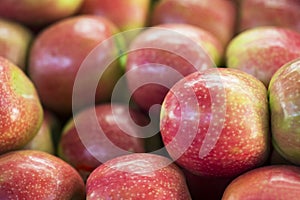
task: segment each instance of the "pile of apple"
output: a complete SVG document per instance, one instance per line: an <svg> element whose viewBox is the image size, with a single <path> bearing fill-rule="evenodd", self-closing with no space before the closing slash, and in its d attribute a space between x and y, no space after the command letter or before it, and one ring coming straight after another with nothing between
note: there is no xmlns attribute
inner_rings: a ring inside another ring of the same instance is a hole
<svg viewBox="0 0 300 200"><path fill-rule="evenodd" d="M87 199L136 200L142 199L155 200L211 200L280 199L299 200L300 193L300 0L292 0L35 0L0 0L0 199L51 200Z"/></svg>

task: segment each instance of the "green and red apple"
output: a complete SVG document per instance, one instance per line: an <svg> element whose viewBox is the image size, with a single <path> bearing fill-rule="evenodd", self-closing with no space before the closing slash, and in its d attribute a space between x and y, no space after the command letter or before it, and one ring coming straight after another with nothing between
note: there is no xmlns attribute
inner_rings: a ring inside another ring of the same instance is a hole
<svg viewBox="0 0 300 200"><path fill-rule="evenodd" d="M80 10L80 14L90 14L103 16L111 20L115 24L116 24L121 31L125 31L133 29L145 27L147 22L150 4L150 0L113 0L115 1L107 0L84 0Z"/></svg>
<svg viewBox="0 0 300 200"><path fill-rule="evenodd" d="M41 126L38 132L32 140L28 143L26 145L23 149L43 151L53 155L56 153L55 148L55 143L54 139L56 132L58 126L58 120L54 114L46 110L44 110L44 118Z"/></svg>
<svg viewBox="0 0 300 200"><path fill-rule="evenodd" d="M33 0L0 0L0 17L6 18L17 21L23 24L33 27L44 26L59 20L70 16L75 14L78 10L82 4L83 0L37 0L39 1Z"/></svg>
<svg viewBox="0 0 300 200"><path fill-rule="evenodd" d="M254 169L243 174L232 181L227 187L223 195L222 200L232 200L259 199L263 200L278 199L284 199L295 200L299 199L300 191L300 168L295 166L287 165L274 165L272 166L267 166Z"/></svg>
<svg viewBox="0 0 300 200"><path fill-rule="evenodd" d="M60 200L64 199L81 200L85 200L85 186L83 181L77 171L64 161L50 154L41 151L25 150L15 151L9 152L0 156L0 199L47 199Z"/></svg>
<svg viewBox="0 0 300 200"><path fill-rule="evenodd" d="M199 27L206 30L212 34L221 41L224 46L230 41L234 34L235 25L236 21L236 9L235 5L232 1L228 0L198 0L200 1L192 0L160 0L154 7L153 13L151 19L152 25L156 25L164 23L182 23L191 24Z"/></svg>
<svg viewBox="0 0 300 200"><path fill-rule="evenodd" d="M269 97L270 105L271 117L272 139L273 145L280 155L281 155L287 160L300 166L300 97L300 59L296 59L283 65L274 75L271 80L269 87Z"/></svg>
<svg viewBox="0 0 300 200"><path fill-rule="evenodd" d="M8 20L4 19L0 19L0 56L1 56L8 59L23 70L24 72L27 62L27 58L29 50L30 45L33 38L33 34L32 33L29 29L22 25L18 23Z"/></svg>
<svg viewBox="0 0 300 200"><path fill-rule="evenodd" d="M20 149L24 147L37 133L41 125L43 118L43 111L36 89L31 81L21 69L8 60L0 56L0 114L0 154L13 150Z"/></svg>
<svg viewBox="0 0 300 200"><path fill-rule="evenodd" d="M267 91L264 85L256 78L246 73L239 70L224 68L213 68L200 72L196 72L189 75L177 82L170 90L164 100L161 111L161 132L163 141L168 152L174 161L193 174L205 177L234 177L242 173L265 163L269 155L269 123Z"/></svg>
<svg viewBox="0 0 300 200"><path fill-rule="evenodd" d="M158 26L150 27L137 36L130 45L127 56L126 69L126 77L129 90L132 95L134 102L141 108L147 112L154 104L161 104L169 89L179 80L183 77L191 73L213 67L221 63L223 51L223 46L218 39L208 32L198 27L186 24L164 24Z"/></svg>
<svg viewBox="0 0 300 200"><path fill-rule="evenodd" d="M228 45L226 52L226 67L238 69L253 75L260 80L267 86L268 86L271 78L274 74L282 65L299 57L300 57L300 33L294 31L290 29L278 27L270 26L265 27L258 27L246 30L242 32L232 39Z"/></svg>
<svg viewBox="0 0 300 200"><path fill-rule="evenodd" d="M144 125L147 121L146 117L143 114L132 109L129 110L130 116L127 115L127 106L120 104L111 104L110 103L97 105L96 107L87 108L78 113L65 125L59 144L58 155L77 169L84 179L96 168L104 162L118 156L125 154L136 152L140 153L145 152L145 144L142 136L145 135L138 127ZM138 125L130 123L131 118L132 116L132 120Z"/></svg>
<svg viewBox="0 0 300 200"><path fill-rule="evenodd" d="M187 200L191 200L184 176L180 169L169 159L165 157L153 154L139 153L131 154L115 158L106 162L93 171L89 177L86 184L87 196L87 200L108 199L114 200L125 199L130 199L134 200L145 199L155 199L159 200L166 199Z"/></svg>
<svg viewBox="0 0 300 200"><path fill-rule="evenodd" d="M239 31L241 31L252 28L260 26L272 26L285 27L300 32L300 24L299 20L300 16L300 1L294 0L244 0L240 1L239 16Z"/></svg>
<svg viewBox="0 0 300 200"><path fill-rule="evenodd" d="M87 106L87 97L84 93L87 89L91 87L90 82L96 78L98 86L93 97L96 102L109 101L114 85L121 75L122 71L117 62L107 65L106 59L113 56L117 56L117 44L110 40L106 42L118 30L113 23L107 19L99 16L83 15L69 18L58 22L53 25L48 27L38 35L34 42L30 53L29 62L29 75L36 87L40 96L42 102L45 107L50 110L61 116L69 116L72 111L72 99L74 83L82 64L91 71L84 70L84 76L78 81L83 88L80 97L77 102L77 107L82 107ZM90 59L87 58L97 46L102 45L102 52L97 52L98 54ZM97 70L104 71L102 75L97 74Z"/></svg>

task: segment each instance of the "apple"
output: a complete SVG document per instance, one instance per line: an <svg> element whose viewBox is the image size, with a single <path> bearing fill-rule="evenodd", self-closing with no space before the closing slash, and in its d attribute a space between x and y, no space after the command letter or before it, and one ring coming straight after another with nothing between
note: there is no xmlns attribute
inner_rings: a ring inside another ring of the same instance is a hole
<svg viewBox="0 0 300 200"><path fill-rule="evenodd" d="M296 0L275 0L277 1L271 0L242 0L240 4L239 14L240 18L239 23L239 31L241 31L259 26L277 26L289 28L294 30L300 32L300 24L299 20L300 16L300 2Z"/></svg>
<svg viewBox="0 0 300 200"><path fill-rule="evenodd" d="M127 56L126 69L126 77L129 90L132 95L134 102L143 110L148 111L154 105L161 104L169 89L181 78L193 72L213 67L221 63L223 48L222 44L211 34L204 30L194 26L186 24L162 24L164 25L155 26L145 30L138 35L131 43L129 49ZM159 116L159 110L157 112Z"/></svg>
<svg viewBox="0 0 300 200"><path fill-rule="evenodd" d="M294 164L288 161L279 153L278 152L274 147L273 149L270 156L269 165L281 165L283 164L288 165L292 165Z"/></svg>
<svg viewBox="0 0 300 200"><path fill-rule="evenodd" d="M226 189L223 195L222 200L229 200L233 199L237 200L252 199L286 199L295 200L299 198L300 192L300 168L295 166L287 165L275 165L271 166L267 166L255 169L252 170L243 174L231 182Z"/></svg>
<svg viewBox="0 0 300 200"><path fill-rule="evenodd" d="M63 20L53 25L46 28L42 33L38 35L34 42L30 53L28 74L36 86L42 102L46 108L60 116L70 116L72 109L72 102L73 88L77 74L84 62L86 67L92 68L92 71L85 72L84 79L80 80L83 85L84 90L90 87L90 80L98 79L99 83L96 93L96 102L100 102L109 100L115 83L123 72L116 62L108 66L105 59L116 54L117 48L115 43L104 42L118 31L113 23L107 19L99 16L81 15L82 16L71 17ZM104 43L104 48L97 58L94 57L86 61L86 59L93 49ZM88 104L84 93L81 93L80 100L77 106L78 109ZM98 69L105 70L102 76L94 72Z"/></svg>
<svg viewBox="0 0 300 200"><path fill-rule="evenodd" d="M56 21L70 16L76 13L80 6L83 0L41 0L37 1L29 0L0 0L0 17L6 18L17 21L23 24L34 27L48 25Z"/></svg>
<svg viewBox="0 0 300 200"><path fill-rule="evenodd" d="M53 138L55 133L54 134L54 130L56 127L58 122L54 115L50 112L46 110L44 110L44 118L41 126L38 132L32 140L28 143L27 143L23 149L36 150L43 151L53 155L56 153L55 148L55 146Z"/></svg>
<svg viewBox="0 0 300 200"><path fill-rule="evenodd" d="M90 14L103 16L111 20L115 24L117 25L120 31L124 31L139 28L146 26L150 4L150 0L113 0L115 1L107 0L84 0L80 10L80 14Z"/></svg>
<svg viewBox="0 0 300 200"><path fill-rule="evenodd" d="M85 187L83 181L76 170L60 159L50 154L41 151L27 150L21 150L17 151L13 151L0 156L0 199L52 199L56 200L67 199L81 200L85 199Z"/></svg>
<svg viewBox="0 0 300 200"><path fill-rule="evenodd" d="M180 170L172 161L165 157L153 154L139 153L131 154L115 158L106 162L93 171L89 177L86 184L87 194L87 200L102 199L110 199L114 200L121 199L130 199L134 200L143 199L166 199L187 200L191 199L185 180L183 173Z"/></svg>
<svg viewBox="0 0 300 200"><path fill-rule="evenodd" d="M31 81L21 69L8 60L2 57L0 57L0 105L0 142L0 154L13 150L19 149L26 145L37 133L41 125L43 117L43 110L38 95L34 86Z"/></svg>
<svg viewBox="0 0 300 200"><path fill-rule="evenodd" d="M235 27L236 15L236 9L235 5L232 1L226 0L203 0L199 1L191 0L160 0L154 7L153 13L151 19L152 25L156 25L164 23L185 23L194 25L204 29L210 32L216 37L225 45L228 43L233 36Z"/></svg>
<svg viewBox="0 0 300 200"><path fill-rule="evenodd" d="M267 91L264 85L256 78L246 73L239 70L224 68L213 68L200 72L196 72L189 75L177 82L170 90L164 100L161 111L160 126L162 138L166 148L172 159L183 168L196 175L207 177L218 177L229 178L234 177L248 170L264 164L269 155L269 119L268 110Z"/></svg>
<svg viewBox="0 0 300 200"><path fill-rule="evenodd" d="M272 139L273 145L278 152L287 160L300 166L300 128L299 124L300 116L300 81L299 83L300 75L300 58L287 63L280 68L274 75L271 80L269 87L269 93L270 105L271 117Z"/></svg>
<svg viewBox="0 0 300 200"><path fill-rule="evenodd" d="M231 68L235 68L246 72L253 75L264 83L268 87L271 78L276 71L285 63L300 57L300 33L285 28L270 26L265 27L258 27L244 31L239 34L232 40L230 42L226 50L226 63L227 67Z"/></svg>
<svg viewBox="0 0 300 200"><path fill-rule="evenodd" d="M32 33L29 29L22 25L18 23L4 19L0 19L0 56L1 56L8 59L23 70L24 72L26 67L27 59L27 55L29 50L30 44L33 38L33 34Z"/></svg>
<svg viewBox="0 0 300 200"><path fill-rule="evenodd" d="M120 104L112 104L109 103L97 105L96 107L87 108L76 114L64 127L61 139L60 138L58 155L76 168L80 173L84 179L96 168L104 162L120 155L131 152L145 152L144 141L141 137L145 134L134 124L130 123L130 117L132 117L135 122L140 125L145 125L147 121L146 117L143 114L132 109L129 110L131 116L127 116L127 106ZM118 148L122 149L124 151L118 150Z"/></svg>

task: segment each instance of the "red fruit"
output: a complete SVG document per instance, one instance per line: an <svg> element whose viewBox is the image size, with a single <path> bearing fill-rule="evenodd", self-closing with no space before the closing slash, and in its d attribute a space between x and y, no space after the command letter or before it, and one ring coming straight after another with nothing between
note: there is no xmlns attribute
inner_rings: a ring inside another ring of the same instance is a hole
<svg viewBox="0 0 300 200"><path fill-rule="evenodd" d="M236 9L235 5L232 1L228 0L161 0L155 7L152 16L152 25L156 25L164 23L182 23L191 24L199 27L211 33L223 43L223 45L227 44L232 37L234 33L236 13Z"/></svg>
<svg viewBox="0 0 300 200"><path fill-rule="evenodd" d="M281 199L298 200L300 195L300 168L295 166L285 165L276 165L272 166L269 166L258 168L241 175L230 183L226 189L222 198L222 200L248 200L257 199L264 200L277 199Z"/></svg>
<svg viewBox="0 0 300 200"><path fill-rule="evenodd" d="M212 35L208 32L197 27L185 24L163 24L165 25L156 26L146 30L136 37L131 44L129 50L126 66L126 76L130 92L133 93L133 99L141 108L147 111L152 106L156 104L161 104L170 87L172 87L178 80L187 75L198 70L202 70L213 67L216 65L220 64L223 48L219 41Z"/></svg>
<svg viewBox="0 0 300 200"><path fill-rule="evenodd" d="M7 153L0 156L0 199L51 199L55 200L70 199L78 200L85 199L85 189L83 181L75 169L60 159L44 152L29 150L24 150L20 151L16 151Z"/></svg>
<svg viewBox="0 0 300 200"><path fill-rule="evenodd" d="M263 84L255 78L241 71L223 68L214 68L200 72L196 72L182 79L175 84L167 95L163 103L161 113L161 130L162 138L167 150L172 158L180 165L187 170L197 175L203 176L222 177L233 177L252 168L256 167L264 163L268 156L269 148L268 122L269 124L268 112L267 91Z"/></svg>
<svg viewBox="0 0 300 200"><path fill-rule="evenodd" d="M300 24L299 20L300 16L300 1L296 0L242 0L240 4L240 16L239 29L244 30L255 27L260 26L277 26L289 28L294 30L300 32Z"/></svg>
<svg viewBox="0 0 300 200"><path fill-rule="evenodd" d="M0 16L6 18L18 21L24 24L32 26L39 26L46 25L53 22L63 18L68 17L74 14L79 8L83 0L40 0L36 1L28 0L0 0Z"/></svg>
<svg viewBox="0 0 300 200"><path fill-rule="evenodd" d="M59 144L59 156L75 167L81 174L85 178L97 167L104 162L115 157L131 152L144 152L144 141L141 137L144 135L136 126L138 125L129 123L131 119L126 114L128 107L124 105L112 104L103 104L95 107L86 109L74 116L65 126ZM133 110L130 110L131 115L136 122L141 125L147 120L142 114Z"/></svg>
<svg viewBox="0 0 300 200"><path fill-rule="evenodd" d="M115 158L108 161L92 172L87 181L86 188L87 186L87 199L91 200L98 199L109 199L113 200L126 199L139 200L137 199L160 200L170 199L183 200L187 200L191 199L183 174L175 164L171 164L172 161L164 157L153 154L137 153Z"/></svg>
<svg viewBox="0 0 300 200"><path fill-rule="evenodd" d="M145 26L147 20L150 2L149 0L113 0L115 1L107 0L84 0L81 8L80 13L85 14L91 14L103 16L109 19L117 25L119 29L123 31L132 29L137 28L141 28Z"/></svg>
<svg viewBox="0 0 300 200"><path fill-rule="evenodd" d="M246 72L253 75L260 80L267 86L268 86L271 78L278 69L283 65L288 62L300 57L300 33L288 29L277 27L256 27L258 28L249 29L241 33L231 40L227 47L226 54L226 63L227 67L231 68L235 68Z"/></svg>
<svg viewBox="0 0 300 200"><path fill-rule="evenodd" d="M30 44L33 37L31 31L24 26L20 24L10 21L4 19L0 19L0 56L1 56L8 59L23 70L24 72L26 65L27 59L27 55L29 50Z"/></svg>
<svg viewBox="0 0 300 200"><path fill-rule="evenodd" d="M269 92L270 106L271 116L272 138L273 145L278 152L287 160L295 164L300 165L300 97L300 59L297 59L287 63L278 70L274 75L271 80L269 87Z"/></svg>
<svg viewBox="0 0 300 200"><path fill-rule="evenodd" d="M43 118L43 110L34 86L31 81L20 68L16 66L5 58L0 57L0 142L0 154L12 150L20 149L24 146L36 135L41 125Z"/></svg>
<svg viewBox="0 0 300 200"><path fill-rule="evenodd" d="M84 60L98 44L99 45L114 34L116 30L115 26L105 18L94 16L78 16L63 20L45 29L35 40L30 55L29 70L29 74L36 86L42 101L46 108L59 114L67 116L72 112L72 100L73 88L76 76ZM99 85L96 92L96 102L109 100L114 84L118 79L121 74L121 68L115 63L107 67L105 58L116 54L116 44L109 43L105 43L105 50L97 53L97 58L89 59L85 63L89 68L93 68L93 72L88 72L81 81L81 85L86 84L86 88L90 87L90 80L100 80ZM85 93L81 93L79 107L87 105ZM101 79L97 72L96 74L97 69L106 70Z"/></svg>

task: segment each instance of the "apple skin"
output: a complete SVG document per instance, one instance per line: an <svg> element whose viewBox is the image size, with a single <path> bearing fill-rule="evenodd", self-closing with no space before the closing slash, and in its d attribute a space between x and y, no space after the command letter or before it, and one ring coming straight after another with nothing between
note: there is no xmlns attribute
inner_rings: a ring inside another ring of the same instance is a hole
<svg viewBox="0 0 300 200"><path fill-rule="evenodd" d="M113 0L115 1L107 0L84 0L80 10L80 14L90 14L103 16L111 20L115 24L117 25L120 31L124 31L142 27L146 26L150 3L150 0Z"/></svg>
<svg viewBox="0 0 300 200"><path fill-rule="evenodd" d="M88 179L86 184L87 194L87 200L102 199L109 199L113 200L124 199L130 199L134 200L143 199L149 200L153 199L160 200L166 199L187 200L191 199L185 180L183 173L180 170L174 163L170 164L171 161L168 158L153 154L138 153L118 157L108 161L94 170Z"/></svg>
<svg viewBox="0 0 300 200"><path fill-rule="evenodd" d="M27 61L27 57L30 45L33 38L33 34L32 33L28 28L18 23L4 19L0 19L0 56L1 56L8 59L23 70L24 72L26 65Z"/></svg>
<svg viewBox="0 0 300 200"><path fill-rule="evenodd" d="M187 75L198 70L203 70L214 66L220 64L223 52L223 45L211 34L204 30L194 26L186 24L164 24L162 25L156 26L144 31L134 39L129 48L129 52L127 56L126 69L126 77L129 90L132 94L135 103L141 108L146 111L148 111L150 107L156 104L161 104L169 89L159 84L160 82L170 86L175 84L178 80ZM182 75L180 77L170 74L168 67ZM140 84L141 80L147 80L150 78L152 83L144 84ZM149 94L151 94L151 98L149 98Z"/></svg>
<svg viewBox="0 0 300 200"><path fill-rule="evenodd" d="M7 151L19 149L26 145L37 133L41 125L43 118L43 110L38 95L34 86L31 81L21 69L8 60L0 56L0 78L1 82L0 87L0 125L0 154L7 152Z"/></svg>
<svg viewBox="0 0 300 200"><path fill-rule="evenodd" d="M153 13L151 19L152 25L156 25L164 23L185 23L194 25L199 27L210 32L221 41L223 45L227 44L233 36L235 27L236 11L235 5L232 1L228 0L213 0L215 1L207 0L196 1L194 0L162 0L157 3L154 7Z"/></svg>
<svg viewBox="0 0 300 200"><path fill-rule="evenodd" d="M107 139L113 143L113 144L122 149L129 152L145 152L143 139L137 137L142 135L141 131L137 129L134 125L130 124L128 117L126 114L127 106L120 104L101 104L95 107L88 108L83 110L74 116L76 120L72 119L65 125L59 145L58 155L76 168L84 179L96 168L104 162L119 155L111 147L107 142ZM143 114L133 110L129 110L134 121L141 125L145 124L147 120ZM95 109L97 120L96 122L92 120L94 108ZM118 123L121 123L130 133L120 128ZM84 133L79 133L77 127L82 127L79 130L84 129ZM101 155L101 160L100 160L92 155ZM87 138L88 141L84 143L81 138ZM96 127L98 126L102 128L98 130ZM131 134L135 135L136 137L130 136ZM117 115L113 113L117 111ZM76 122L76 127L74 123L74 122Z"/></svg>
<svg viewBox="0 0 300 200"><path fill-rule="evenodd" d="M274 75L271 80L269 88L269 93L271 117L272 139L273 145L276 150L287 160L300 166L300 128L299 124L300 116L300 82L298 81L300 78L300 59L296 59L283 65Z"/></svg>
<svg viewBox="0 0 300 200"><path fill-rule="evenodd" d="M258 80L254 77L239 70L224 68L213 68L200 72L196 72L187 76L176 83L170 90L164 100L161 111L160 126L163 141L170 156L183 168L196 175L207 177L221 177L228 178L236 176L250 169L264 164L269 155L269 122L267 92L265 86Z"/></svg>
<svg viewBox="0 0 300 200"><path fill-rule="evenodd" d="M28 143L26 145L23 149L43 151L50 154L55 154L55 147L53 139L54 131L55 127L52 126L57 126L56 121L57 120L52 113L46 110L44 110L44 118L41 126L38 132L32 140Z"/></svg>
<svg viewBox="0 0 300 200"><path fill-rule="evenodd" d="M293 0L278 0L274 1L258 0L244 0L240 2L239 17L240 15L239 28L239 32L247 29L256 27L261 26L276 26L289 28L294 30L300 32L300 24L299 20L300 16L300 2Z"/></svg>
<svg viewBox="0 0 300 200"><path fill-rule="evenodd" d="M266 26L268 27L258 27L244 31L231 40L226 50L226 63L227 67L231 68L235 68L246 72L254 76L260 80L268 87L270 80L276 71L284 64L299 57L300 55L300 33L298 33L289 29L278 27Z"/></svg>
<svg viewBox="0 0 300 200"><path fill-rule="evenodd" d="M46 28L35 40L30 53L28 74L36 86L42 102L47 109L54 112L60 116L70 116L72 109L72 96L75 79L78 72L83 61L96 46L113 35L117 30L114 24L105 18L98 16L82 15L62 20L55 24ZM117 63L114 63L108 67L101 61L90 60L87 65L95 67L108 69L101 78L94 74L85 75L90 78L96 76L100 79L96 94L96 103L109 100L112 91L115 83L121 75L121 70ZM117 48L115 44L109 44L101 55L106 56L111 56ZM77 107L86 107L85 96L83 93L82 100ZM88 85L88 79L84 82Z"/></svg>
<svg viewBox="0 0 300 200"><path fill-rule="evenodd" d="M295 166L287 165L275 165L271 166L267 166L251 170L233 180L226 189L223 195L222 200L242 200L259 199L263 200L276 199L287 199L294 200L299 199L300 191L300 168Z"/></svg>
<svg viewBox="0 0 300 200"><path fill-rule="evenodd" d="M41 151L27 150L20 150L18 151L13 151L0 156L0 199L51 199L55 200L68 199L81 200L85 199L85 188L84 183L77 171L68 164L60 159L50 154Z"/></svg>
<svg viewBox="0 0 300 200"><path fill-rule="evenodd" d="M0 0L0 17L7 18L12 20L17 21L23 24L34 27L47 25L63 18L69 17L77 12L83 0L41 0L37 1L29 0Z"/></svg>

